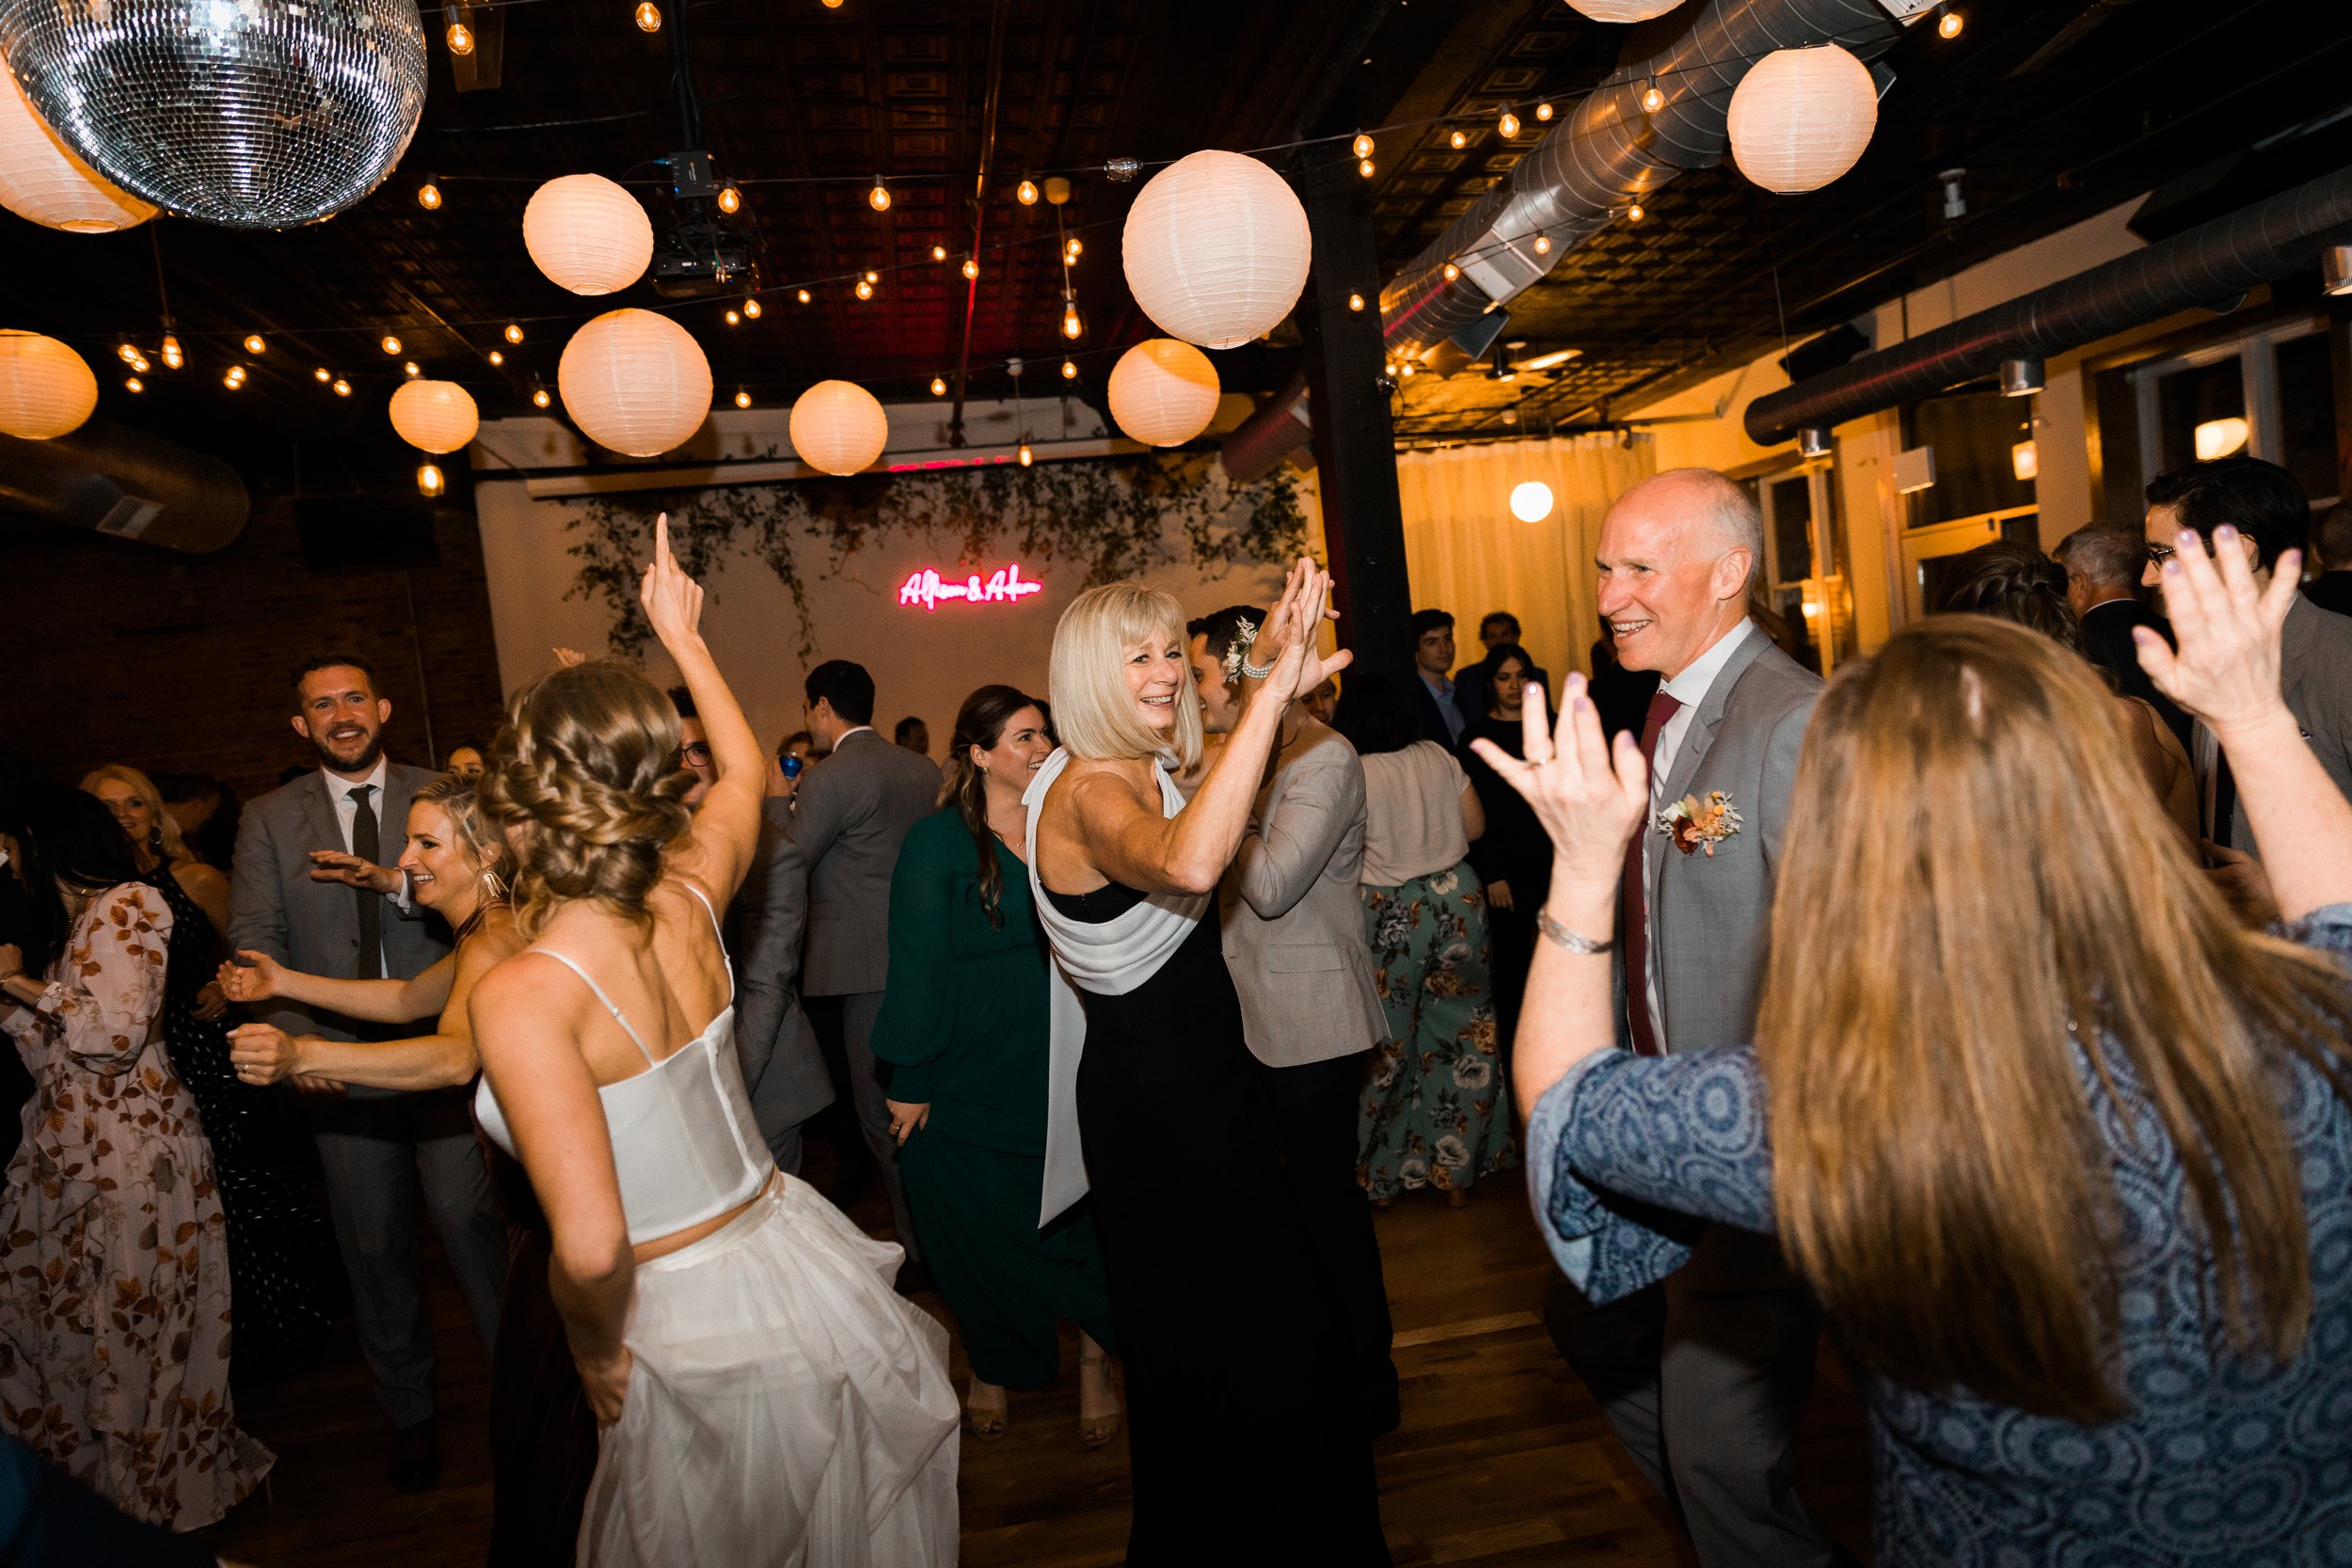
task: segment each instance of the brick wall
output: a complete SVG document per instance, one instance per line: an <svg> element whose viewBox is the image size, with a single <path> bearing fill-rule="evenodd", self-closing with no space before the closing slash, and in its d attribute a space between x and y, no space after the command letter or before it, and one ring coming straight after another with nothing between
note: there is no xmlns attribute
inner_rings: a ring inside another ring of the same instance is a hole
<svg viewBox="0 0 2352 1568"><path fill-rule="evenodd" d="M287 670L313 648L349 648L375 661L381 691L393 705L386 749L397 760L428 766L425 706L438 752L493 735L502 702L478 531L470 513L444 507L435 516L435 566L312 571L306 563L290 506L261 503L239 541L211 556L190 556L46 525L0 518L0 670L8 673L0 737L64 783L101 762L125 762L154 771L204 772L224 779L246 800L275 786L284 766L316 758L292 728Z"/></svg>

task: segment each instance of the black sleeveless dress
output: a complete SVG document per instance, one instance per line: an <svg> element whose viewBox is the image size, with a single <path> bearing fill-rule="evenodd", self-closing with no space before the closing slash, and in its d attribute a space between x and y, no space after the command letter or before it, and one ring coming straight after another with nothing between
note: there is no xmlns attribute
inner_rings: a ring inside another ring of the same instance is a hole
<svg viewBox="0 0 2352 1568"><path fill-rule="evenodd" d="M1318 1319L1305 1260L1311 1256L1284 1196L1272 1107L1249 1065L1238 1000L1224 962L1215 906L1150 981L1121 997L1081 992L1089 1021L1075 1095L1095 1218L1126 1377L1134 1502L1129 1568L1258 1561L1331 1565L1388 1564L1370 1443L1345 1362L1344 1326ZM1070 919L1104 924L1143 900L1137 891L1115 884L1087 895L1045 894Z"/></svg>
<svg viewBox="0 0 2352 1568"><path fill-rule="evenodd" d="M278 1095L236 1078L224 1022L198 1017L198 994L216 974L222 948L205 912L182 886L166 862L141 879L159 892L172 911L162 1025L170 1066L194 1097L210 1148L225 1214L230 1275L234 1367L240 1377L284 1371L303 1363L326 1328L338 1255L327 1216L310 1200L313 1182L305 1145Z"/></svg>

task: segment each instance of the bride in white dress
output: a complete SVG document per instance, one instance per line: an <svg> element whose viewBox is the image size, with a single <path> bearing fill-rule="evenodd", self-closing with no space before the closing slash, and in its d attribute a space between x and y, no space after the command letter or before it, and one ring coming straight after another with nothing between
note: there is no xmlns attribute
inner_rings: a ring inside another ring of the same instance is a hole
<svg viewBox="0 0 2352 1568"><path fill-rule="evenodd" d="M637 671L600 661L554 671L516 695L480 789L516 853L518 921L532 943L482 978L469 1010L485 1076L476 1104L485 1130L523 1162L552 1228L550 1285L601 1432L599 1458L583 1515L578 1562L658 1568L919 1568L956 1560L959 1403L947 1375L946 1331L891 1290L901 1249L866 1238L809 1186L778 1171L756 1129L733 1047L733 984L715 920L749 867L757 835L766 758L698 633L702 592L670 554L665 518L641 595L655 632L680 670L707 732L719 778L690 817L674 706Z"/></svg>

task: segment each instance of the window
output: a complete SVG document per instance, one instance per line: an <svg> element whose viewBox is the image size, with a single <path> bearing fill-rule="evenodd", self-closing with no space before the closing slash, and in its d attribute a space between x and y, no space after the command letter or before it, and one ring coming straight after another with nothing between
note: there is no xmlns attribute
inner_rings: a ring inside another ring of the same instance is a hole
<svg viewBox="0 0 2352 1568"><path fill-rule="evenodd" d="M1927 446L1934 451L1935 483L1908 497L1907 526L1925 527L2036 504L2031 466L2021 465L2013 449L2034 437L2031 420L2033 398L2005 398L1995 391L1980 390L1922 401L1905 409L1903 424L1907 446Z"/></svg>
<svg viewBox="0 0 2352 1568"><path fill-rule="evenodd" d="M2295 475L2315 508L2334 504L2340 494L2334 381L2326 325L2321 319L2305 316L2126 371L2137 422L2139 485L2188 462L2245 454L2280 464Z"/></svg>
<svg viewBox="0 0 2352 1568"><path fill-rule="evenodd" d="M1765 559L1758 568L1754 596L1767 628L1784 650L1809 669L1828 675L1840 658L1851 657L1856 645L1843 532L1836 515L1834 467L1828 460L1816 460L1750 477L1743 482L1763 513Z"/></svg>

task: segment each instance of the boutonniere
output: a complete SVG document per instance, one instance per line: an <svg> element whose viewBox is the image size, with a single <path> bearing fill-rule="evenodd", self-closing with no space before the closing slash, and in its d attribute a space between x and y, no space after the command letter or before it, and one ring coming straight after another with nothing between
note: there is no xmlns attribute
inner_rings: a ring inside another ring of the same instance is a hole
<svg viewBox="0 0 2352 1568"><path fill-rule="evenodd" d="M1654 825L1685 855L1703 850L1711 859L1717 846L1737 833L1742 825L1741 814L1731 803L1727 792L1719 791L1689 796L1655 815Z"/></svg>

